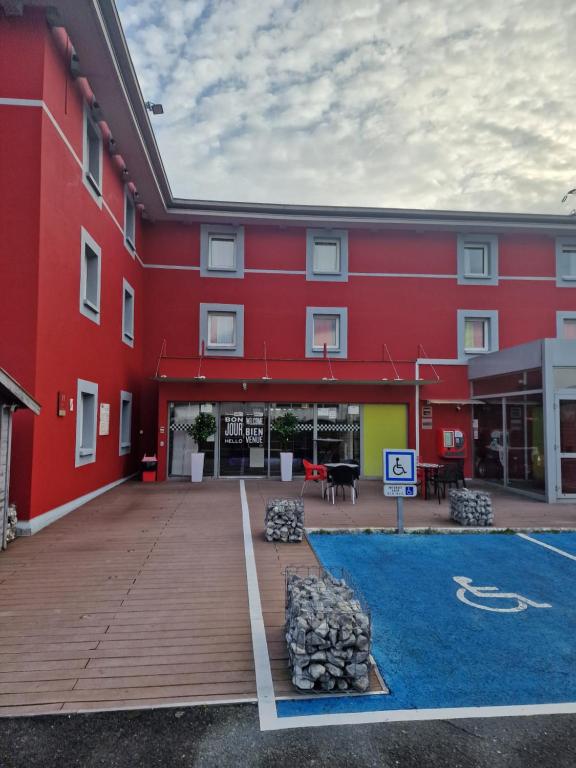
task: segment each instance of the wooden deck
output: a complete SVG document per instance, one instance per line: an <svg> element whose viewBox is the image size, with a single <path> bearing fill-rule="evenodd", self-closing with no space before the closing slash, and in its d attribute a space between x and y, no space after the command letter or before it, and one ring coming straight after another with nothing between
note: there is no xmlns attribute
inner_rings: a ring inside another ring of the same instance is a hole
<svg viewBox="0 0 576 768"><path fill-rule="evenodd" d="M193 486L189 483L142 484L134 482L123 485L76 511L31 538L17 539L0 558L0 715L46 713L185 704L203 701L255 700L256 692L247 592L239 482L221 480ZM250 479L245 483L252 517L253 539L276 696L291 695L282 628L284 617L284 570L287 565L313 565L317 562L309 545L273 545L263 541L264 500L271 495L299 495L302 484ZM306 526L321 528L393 527L395 523L394 501L381 497L381 483L364 481L357 505L340 501L334 506L321 500L317 486L306 491ZM493 493L497 526L576 527L576 505L548 505L508 494ZM413 500L406 507L406 526L449 526L446 502Z"/></svg>
<svg viewBox="0 0 576 768"><path fill-rule="evenodd" d="M106 494L29 539L18 539L0 558L0 715L144 706L255 697L255 680L247 597L239 490L237 481L224 483L144 485L133 482Z"/></svg>

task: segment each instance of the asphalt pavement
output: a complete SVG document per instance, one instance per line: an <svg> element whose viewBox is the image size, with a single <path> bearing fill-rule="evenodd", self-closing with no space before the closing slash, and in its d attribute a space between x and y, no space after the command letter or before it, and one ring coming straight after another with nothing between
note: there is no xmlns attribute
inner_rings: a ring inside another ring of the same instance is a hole
<svg viewBox="0 0 576 768"><path fill-rule="evenodd" d="M576 715L422 722L315 728L263 733L259 729L256 705L239 705L181 708L0 719L0 768L232 768L303 768L308 766L341 768L576 768Z"/></svg>

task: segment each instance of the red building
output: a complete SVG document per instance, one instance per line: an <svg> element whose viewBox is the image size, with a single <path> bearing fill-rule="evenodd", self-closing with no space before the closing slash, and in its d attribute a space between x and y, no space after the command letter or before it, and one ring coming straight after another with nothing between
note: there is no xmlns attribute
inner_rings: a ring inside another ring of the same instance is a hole
<svg viewBox="0 0 576 768"><path fill-rule="evenodd" d="M12 490L25 533L34 531L137 472L143 453L158 453L160 478L188 476L192 442L186 428L200 410L214 413L219 429L207 454L206 475L278 475L278 444L269 426L274 416L290 407L301 422L294 446L295 459L356 458L365 476L381 477L381 448L409 445L425 460L438 460L438 429L461 429L467 444L466 470L553 500L575 497L576 448L567 437L557 454L549 456L556 429L566 429L571 419L576 313L576 221L572 217L208 202L173 198L112 0L81 4L66 0L0 0L0 290L0 361L43 406L41 416L15 414ZM551 366L568 370L560 388L548 383L550 351L535 356L525 344L543 339L564 339ZM560 395L564 422L558 426L550 409ZM476 365L472 386L468 361Z"/></svg>

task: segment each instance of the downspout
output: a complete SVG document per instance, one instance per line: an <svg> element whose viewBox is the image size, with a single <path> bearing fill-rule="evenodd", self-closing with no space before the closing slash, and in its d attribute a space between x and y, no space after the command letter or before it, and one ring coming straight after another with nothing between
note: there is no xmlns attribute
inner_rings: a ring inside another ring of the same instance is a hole
<svg viewBox="0 0 576 768"><path fill-rule="evenodd" d="M419 364L417 359L415 365L415 377L416 381L415 390L415 445L417 461L420 457L420 443L419 420L420 385L419 383Z"/></svg>

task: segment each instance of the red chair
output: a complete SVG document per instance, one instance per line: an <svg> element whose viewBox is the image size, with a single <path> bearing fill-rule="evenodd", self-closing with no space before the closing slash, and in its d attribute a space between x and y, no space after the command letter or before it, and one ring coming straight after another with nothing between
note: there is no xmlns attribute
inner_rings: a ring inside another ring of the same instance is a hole
<svg viewBox="0 0 576 768"><path fill-rule="evenodd" d="M305 472L305 477L301 492L301 496L303 496L305 487L307 482L311 481L316 483L321 482L322 496L323 499L325 494L324 485L327 480L327 468L323 465L315 465L303 458L303 464Z"/></svg>

